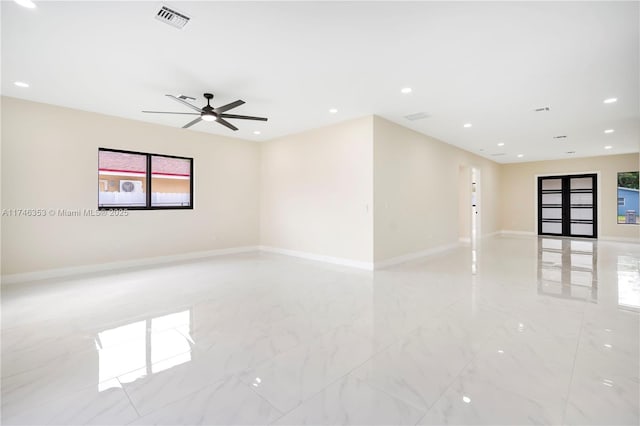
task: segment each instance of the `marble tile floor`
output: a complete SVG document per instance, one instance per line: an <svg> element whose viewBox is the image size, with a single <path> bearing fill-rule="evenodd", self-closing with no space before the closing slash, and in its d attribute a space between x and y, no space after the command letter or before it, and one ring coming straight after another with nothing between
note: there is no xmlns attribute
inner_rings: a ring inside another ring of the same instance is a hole
<svg viewBox="0 0 640 426"><path fill-rule="evenodd" d="M479 424L638 425L640 421L640 244L517 236L497 236L435 256L372 272L275 255L251 253L162 266L9 286L2 289L2 425L158 424L214 425L309 424L408 425Z"/></svg>

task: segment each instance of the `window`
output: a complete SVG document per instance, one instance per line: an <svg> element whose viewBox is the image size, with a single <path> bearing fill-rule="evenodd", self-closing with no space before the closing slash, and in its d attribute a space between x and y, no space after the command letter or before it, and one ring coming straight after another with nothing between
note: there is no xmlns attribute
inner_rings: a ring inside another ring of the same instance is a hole
<svg viewBox="0 0 640 426"><path fill-rule="evenodd" d="M193 183L192 179L193 159L189 158L134 152L100 148L98 154L98 209L193 209Z"/></svg>
<svg viewBox="0 0 640 426"><path fill-rule="evenodd" d="M633 172L620 172L617 176L617 197L618 201L617 212L617 224L640 224L639 216L640 212L639 187L639 174L638 170Z"/></svg>

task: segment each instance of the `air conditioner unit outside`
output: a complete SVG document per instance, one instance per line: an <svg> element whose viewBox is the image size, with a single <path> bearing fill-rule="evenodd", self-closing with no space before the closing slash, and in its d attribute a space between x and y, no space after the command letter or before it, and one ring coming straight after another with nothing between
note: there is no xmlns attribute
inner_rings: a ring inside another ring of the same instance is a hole
<svg viewBox="0 0 640 426"><path fill-rule="evenodd" d="M120 188L120 192L129 192L127 193L136 192L143 192L142 183L142 181L132 180L120 180L119 182Z"/></svg>

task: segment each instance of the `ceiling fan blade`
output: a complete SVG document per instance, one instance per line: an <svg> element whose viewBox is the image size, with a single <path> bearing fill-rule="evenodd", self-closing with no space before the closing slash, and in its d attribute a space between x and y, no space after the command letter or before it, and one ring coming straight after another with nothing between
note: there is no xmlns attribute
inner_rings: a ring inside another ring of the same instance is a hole
<svg viewBox="0 0 640 426"><path fill-rule="evenodd" d="M222 113L229 110L237 107L245 103L245 102L241 100L236 100L238 101L233 102L217 108L213 108L216 113Z"/></svg>
<svg viewBox="0 0 640 426"><path fill-rule="evenodd" d="M259 120L257 121L266 121L269 119L262 117L246 116L242 115L228 114L219 114L219 117L225 118L236 119Z"/></svg>
<svg viewBox="0 0 640 426"><path fill-rule="evenodd" d="M184 105L201 113L203 112L203 110L187 102L182 99L169 94L166 95L166 96L171 98Z"/></svg>
<svg viewBox="0 0 640 426"><path fill-rule="evenodd" d="M231 129L232 130L236 131L239 129L227 121L222 118L218 117L216 121L221 124Z"/></svg>
<svg viewBox="0 0 640 426"><path fill-rule="evenodd" d="M197 118L183 126L183 128L188 128L196 124L201 121L203 120L201 119L203 118L199 117Z"/></svg>
<svg viewBox="0 0 640 426"><path fill-rule="evenodd" d="M201 115L197 113L178 112L173 112L155 111L141 111L144 113L153 113L168 114L172 114L191 115Z"/></svg>

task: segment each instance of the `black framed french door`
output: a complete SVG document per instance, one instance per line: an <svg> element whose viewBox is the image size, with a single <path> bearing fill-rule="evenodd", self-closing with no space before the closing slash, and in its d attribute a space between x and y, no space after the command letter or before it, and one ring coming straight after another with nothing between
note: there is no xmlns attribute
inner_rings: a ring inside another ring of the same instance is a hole
<svg viewBox="0 0 640 426"><path fill-rule="evenodd" d="M538 178L538 235L544 235L582 237L597 238L597 174L582 174L580 175L546 176Z"/></svg>

